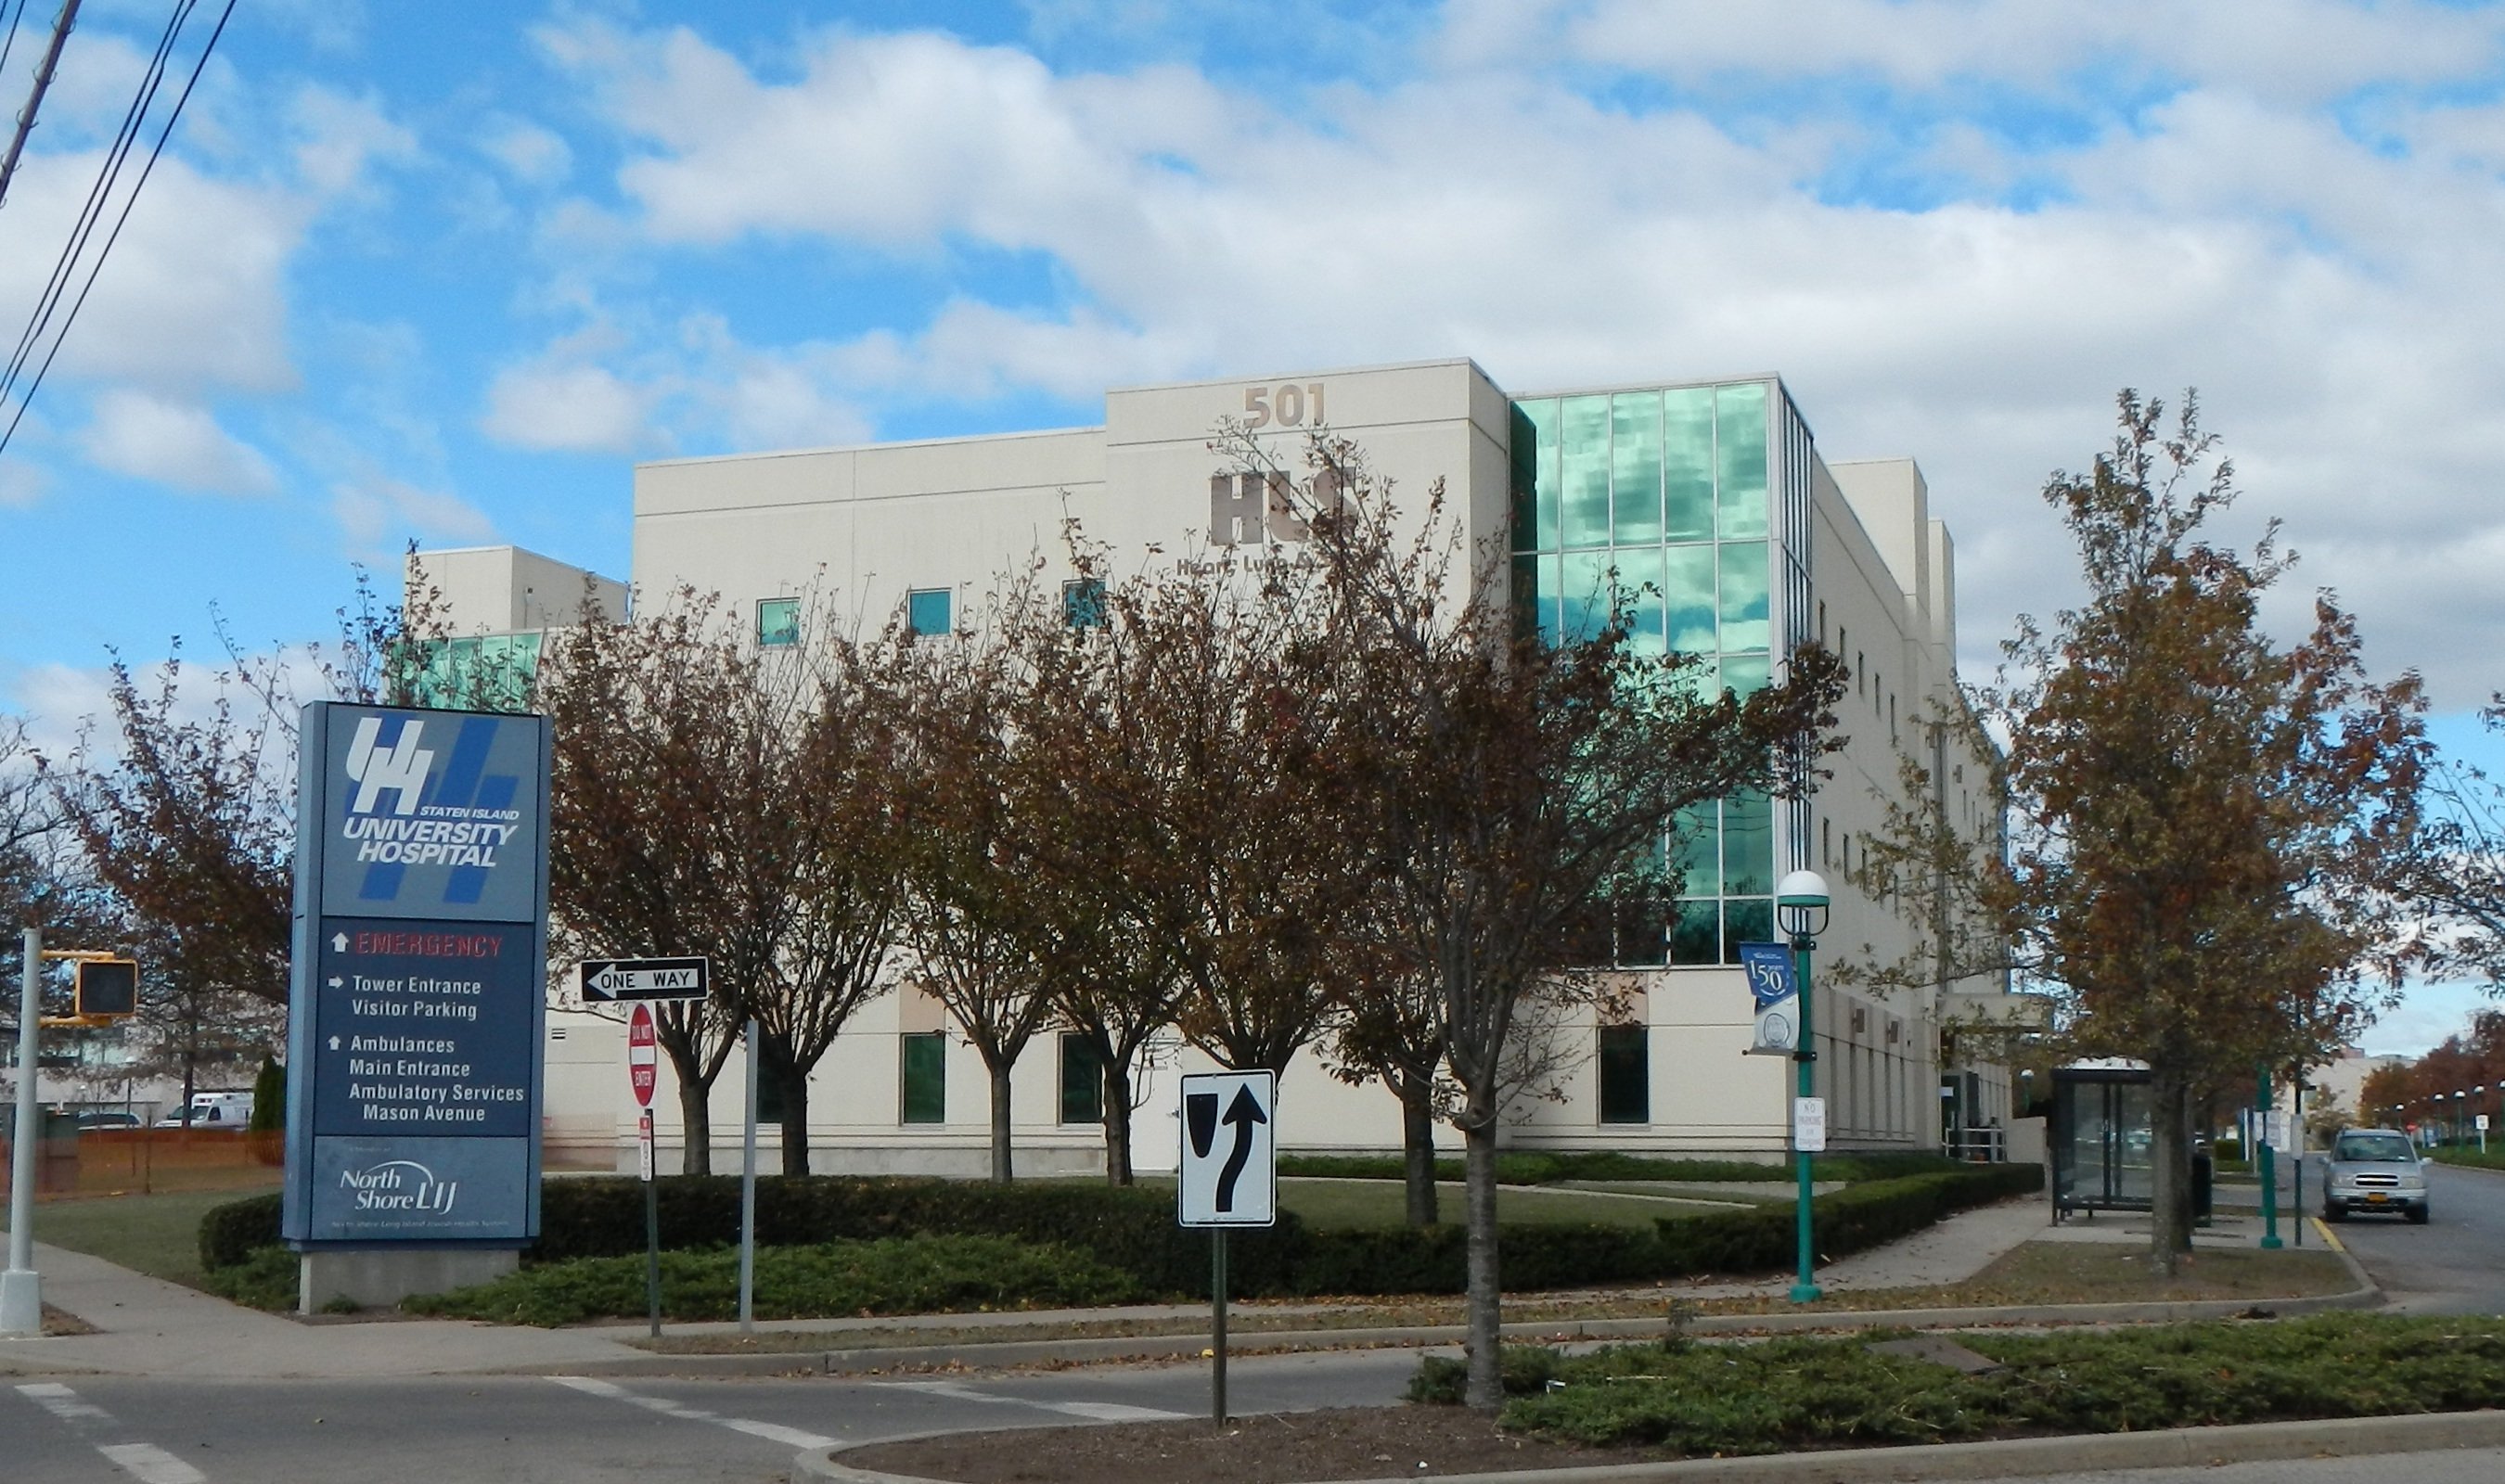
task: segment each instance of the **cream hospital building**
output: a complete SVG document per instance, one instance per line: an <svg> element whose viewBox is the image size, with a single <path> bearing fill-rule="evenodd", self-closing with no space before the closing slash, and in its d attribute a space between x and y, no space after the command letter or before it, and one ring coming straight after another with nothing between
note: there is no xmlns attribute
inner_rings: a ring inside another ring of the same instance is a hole
<svg viewBox="0 0 2505 1484"><path fill-rule="evenodd" d="M1798 866L1824 874L1835 898L1817 960L1904 954L1916 937L1863 862L1904 755L1935 764L1941 808L1982 836L1997 826L1983 769L1949 752L1924 718L1957 706L1953 547L1912 459L1827 460L1782 380L1774 374L1513 396L1466 360L1113 390L1101 427L653 462L634 469L631 591L657 597L685 586L723 597L761 645L797 644L829 606L870 628L901 610L918 633L942 634L971 617L1005 570L1061 551L1065 517L1122 558L1260 537L1270 518L1259 489L1210 445L1224 419L1248 424L1289 468L1316 426L1353 439L1412 502L1439 477L1469 543L1511 557L1499 569L1549 633L1589 622L1612 573L1640 599L1637 643L1703 655L1724 687L1762 686L1795 642L1819 639L1851 668L1831 777L1809 802L1725 799L1678 831L1686 893L1670 921L1622 921L1592 952L1632 977L1631 1023L1570 1026L1564 1097L1522 1101L1502 1136L1512 1146L1776 1156L1785 1149L1792 1063L1744 1053L1753 1018L1735 945L1774 939L1773 883ZM986 1165L989 1083L936 1001L907 984L860 1013L814 1074L812 1157L823 1170L979 1173ZM2007 1005L2000 984L1969 983L1885 995L1817 988L1816 1074L1836 1148L1936 1149L1951 1130L2010 1121L2006 1075L1958 1057L1953 1025ZM581 570L510 547L426 552L420 559L469 643L527 653L581 600ZM617 1023L581 1011L550 1016L548 1131L552 1156L632 1163L633 1114ZM1038 1172L1102 1169L1093 1069L1076 1040L1045 1037L1020 1061L1013 1086L1018 1167ZM1291 1066L1279 1098L1281 1147L1303 1152L1395 1151L1399 1109L1387 1090L1339 1083L1309 1050ZM1134 1137L1141 1169L1172 1164L1177 1075L1206 1063L1179 1041L1151 1048ZM716 1139L735 1140L742 1093L736 1057L715 1090ZM654 1098L665 1151L676 1141L673 1089ZM602 601L622 612L629 589L604 583Z"/></svg>

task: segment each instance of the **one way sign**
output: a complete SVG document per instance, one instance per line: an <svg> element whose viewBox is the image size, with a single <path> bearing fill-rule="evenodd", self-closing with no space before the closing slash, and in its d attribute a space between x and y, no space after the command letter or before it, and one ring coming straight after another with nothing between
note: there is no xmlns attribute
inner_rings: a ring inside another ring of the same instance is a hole
<svg viewBox="0 0 2505 1484"><path fill-rule="evenodd" d="M1276 1217L1275 1074L1266 1070L1189 1074L1182 1078L1182 1123L1178 1187L1178 1223L1186 1227L1271 1226Z"/></svg>
<svg viewBox="0 0 2505 1484"><path fill-rule="evenodd" d="M580 966L581 996L586 1003L689 1000L701 1000L708 995L707 958L700 956L624 960L585 960Z"/></svg>

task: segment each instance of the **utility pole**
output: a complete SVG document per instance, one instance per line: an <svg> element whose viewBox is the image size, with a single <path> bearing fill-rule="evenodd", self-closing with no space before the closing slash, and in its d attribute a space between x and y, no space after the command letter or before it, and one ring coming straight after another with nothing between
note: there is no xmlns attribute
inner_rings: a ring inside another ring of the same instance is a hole
<svg viewBox="0 0 2505 1484"><path fill-rule="evenodd" d="M75 20L82 0L63 0L48 47L35 72L29 98L18 116L16 128L4 157L0 155L0 204L5 204L7 190L27 139L35 122L40 104L52 82L62 48Z"/></svg>

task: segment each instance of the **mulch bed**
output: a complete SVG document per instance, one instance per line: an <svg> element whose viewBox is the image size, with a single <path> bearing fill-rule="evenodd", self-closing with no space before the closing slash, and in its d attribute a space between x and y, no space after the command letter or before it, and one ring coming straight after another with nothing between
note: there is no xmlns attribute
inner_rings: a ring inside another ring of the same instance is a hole
<svg viewBox="0 0 2505 1484"><path fill-rule="evenodd" d="M1376 1480L1640 1462L1658 1457L1639 1450L1581 1448L1503 1433L1488 1419L1458 1406L1397 1406L1338 1409L1237 1419L1221 1432L1207 1421L1136 1423L983 1432L871 1446L840 1453L837 1461L854 1467L963 1484L1289 1484L1326 1480Z"/></svg>

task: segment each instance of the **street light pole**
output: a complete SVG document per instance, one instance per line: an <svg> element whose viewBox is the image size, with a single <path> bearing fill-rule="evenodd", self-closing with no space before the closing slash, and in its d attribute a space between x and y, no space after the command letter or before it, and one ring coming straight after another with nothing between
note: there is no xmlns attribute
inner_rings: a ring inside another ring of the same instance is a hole
<svg viewBox="0 0 2505 1484"><path fill-rule="evenodd" d="M1815 1278L1813 1151L1800 1146L1799 1115L1805 1101L1816 1096L1813 992L1811 967L1817 933L1826 927L1830 903L1827 883L1815 871L1799 870L1786 875L1777 888L1776 914L1793 953L1799 1004L1798 1037L1794 1052L1796 1082L1793 1123L1796 1166L1796 1281L1788 1295L1793 1302L1812 1302L1822 1295Z"/></svg>
<svg viewBox="0 0 2505 1484"><path fill-rule="evenodd" d="M38 1153L37 1039L41 1018L40 979L43 956L39 927L22 929L23 962L18 1045L18 1069L11 1168L9 1267L0 1276L0 1337L37 1337L42 1330L40 1274L34 1267L31 1220Z"/></svg>

